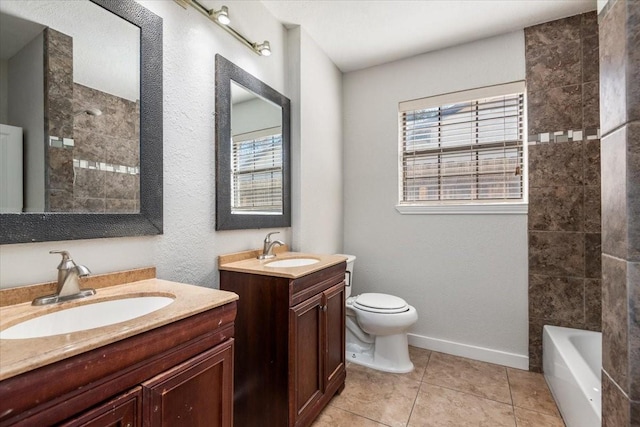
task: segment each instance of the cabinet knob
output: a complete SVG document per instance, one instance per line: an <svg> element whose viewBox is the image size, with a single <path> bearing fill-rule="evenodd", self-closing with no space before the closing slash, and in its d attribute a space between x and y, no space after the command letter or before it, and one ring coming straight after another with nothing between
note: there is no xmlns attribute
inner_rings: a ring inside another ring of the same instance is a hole
<svg viewBox="0 0 640 427"><path fill-rule="evenodd" d="M323 305L320 307L322 311L326 312L327 310L327 306L325 305Z"/></svg>

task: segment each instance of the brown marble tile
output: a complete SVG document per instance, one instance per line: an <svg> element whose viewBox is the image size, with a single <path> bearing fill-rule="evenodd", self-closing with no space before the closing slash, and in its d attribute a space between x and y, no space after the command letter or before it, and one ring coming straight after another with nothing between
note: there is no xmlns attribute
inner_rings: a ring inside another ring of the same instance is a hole
<svg viewBox="0 0 640 427"><path fill-rule="evenodd" d="M601 190L600 186L584 186L584 231L588 233L601 233Z"/></svg>
<svg viewBox="0 0 640 427"><path fill-rule="evenodd" d="M627 168L627 149L626 145L627 135L627 128L625 126L602 138L601 147L602 183L602 240L603 252L623 259L627 259L628 238L627 205L627 181L625 172Z"/></svg>
<svg viewBox="0 0 640 427"><path fill-rule="evenodd" d="M603 370L602 377L602 427L624 427L631 426L630 421L630 403L628 399L614 383L607 373Z"/></svg>
<svg viewBox="0 0 640 427"><path fill-rule="evenodd" d="M600 140L583 140L584 162L584 184L588 186L596 186L600 187L601 181L600 166Z"/></svg>
<svg viewBox="0 0 640 427"><path fill-rule="evenodd" d="M139 185L138 175L134 175L122 173L109 172L105 172L106 174L105 179L106 197L116 199L134 199Z"/></svg>
<svg viewBox="0 0 640 427"><path fill-rule="evenodd" d="M558 322L580 325L584 325L584 288L583 279L572 277L552 277L544 275L529 275L529 316L533 318L538 318Z"/></svg>
<svg viewBox="0 0 640 427"><path fill-rule="evenodd" d="M584 233L562 232L547 232L529 231L529 270L530 274L538 274L556 276L563 276L584 277Z"/></svg>
<svg viewBox="0 0 640 427"><path fill-rule="evenodd" d="M596 34L592 36L583 37L582 42L582 62L583 82L595 82L599 81L599 43L597 31L597 21L596 23Z"/></svg>
<svg viewBox="0 0 640 427"><path fill-rule="evenodd" d="M114 199L105 199L105 213L125 213L130 214L139 212L137 207L136 200Z"/></svg>
<svg viewBox="0 0 640 427"><path fill-rule="evenodd" d="M602 275L601 262L601 254L602 250L601 241L601 233L585 233L585 278L591 278L600 279Z"/></svg>
<svg viewBox="0 0 640 427"><path fill-rule="evenodd" d="M602 263L603 274L602 329L602 346L603 350L602 359L603 368L611 377L626 393L629 389L628 384L629 380L628 375L629 364L628 355L628 327L627 274L627 262L603 254Z"/></svg>
<svg viewBox="0 0 640 427"><path fill-rule="evenodd" d="M626 18L626 1L616 1L610 5L608 10L599 22L599 43L600 81L601 133L605 135L620 125L626 122L626 72L627 62L625 22Z"/></svg>
<svg viewBox="0 0 640 427"><path fill-rule="evenodd" d="M572 142L534 145L529 147L529 183L530 187L570 186L575 186L582 185L584 181L582 142Z"/></svg>
<svg viewBox="0 0 640 427"><path fill-rule="evenodd" d="M598 16L596 10L589 12L581 14L581 40L589 37L597 37L599 33L598 22Z"/></svg>
<svg viewBox="0 0 640 427"><path fill-rule="evenodd" d="M74 198L74 206L73 211L79 213L104 213L105 209L105 199L83 198Z"/></svg>
<svg viewBox="0 0 640 427"><path fill-rule="evenodd" d="M636 427L640 426L640 401L632 401L631 404L631 413L630 418L631 426Z"/></svg>
<svg viewBox="0 0 640 427"><path fill-rule="evenodd" d="M73 194L71 191L63 190L58 190L55 189L47 191L47 196L48 198L45 210L49 212L72 212L74 207L74 203Z"/></svg>
<svg viewBox="0 0 640 427"><path fill-rule="evenodd" d="M314 427L384 427L384 425L366 418L338 408L329 404L321 413L319 416L311 426Z"/></svg>
<svg viewBox="0 0 640 427"><path fill-rule="evenodd" d="M585 326L588 330L597 331L602 331L602 280L598 279L584 279L585 293Z"/></svg>
<svg viewBox="0 0 640 427"><path fill-rule="evenodd" d="M580 16L576 16L568 18L557 20L534 26L525 28L525 44L526 76L528 90L533 91L577 84L581 83L581 67Z"/></svg>
<svg viewBox="0 0 640 427"><path fill-rule="evenodd" d="M44 186L48 189L54 189L72 191L73 189L74 174L73 165L73 149L57 148L50 147L48 150L48 155L47 182Z"/></svg>
<svg viewBox="0 0 640 427"><path fill-rule="evenodd" d="M627 80L628 84L627 89L627 117L628 121L636 121L640 120L640 4L636 1L627 1L627 41L628 51Z"/></svg>
<svg viewBox="0 0 640 427"><path fill-rule="evenodd" d="M582 84L582 97L583 119L583 129L594 129L600 127L599 89L599 84L598 80Z"/></svg>
<svg viewBox="0 0 640 427"><path fill-rule="evenodd" d="M74 149L74 158L79 159L100 162L105 162L105 152L109 146L109 140L101 135L93 133L81 128L76 124L74 127L74 140L75 144Z"/></svg>
<svg viewBox="0 0 640 427"><path fill-rule="evenodd" d="M627 185L628 191L627 200L628 240L628 260L633 261L640 261L640 122L636 122L627 124L627 151L628 155L627 168Z"/></svg>
<svg viewBox="0 0 640 427"><path fill-rule="evenodd" d="M99 199L105 197L105 180L106 172L94 169L79 168L75 168L76 172L75 173L74 196L77 198L92 198Z"/></svg>
<svg viewBox="0 0 640 427"><path fill-rule="evenodd" d="M505 367L459 357L442 353L432 352L424 377L423 382L448 388L505 403L511 404L511 399Z"/></svg>
<svg viewBox="0 0 640 427"><path fill-rule="evenodd" d="M582 118L583 114L582 97L582 84L559 87L551 87L548 89L528 90L528 99L527 106L528 114L529 134L567 130L582 129Z"/></svg>
<svg viewBox="0 0 640 427"><path fill-rule="evenodd" d="M514 409L517 427L564 427L565 425L562 419L558 416L547 415L542 413L516 407Z"/></svg>
<svg viewBox="0 0 640 427"><path fill-rule="evenodd" d="M550 391L542 374L511 368L507 368L507 374L514 406L531 410L553 416L561 417Z"/></svg>
<svg viewBox="0 0 640 427"><path fill-rule="evenodd" d="M533 318L529 315L529 330L528 334L529 338L529 370L532 372L542 372L543 365L542 352L542 338L544 325L547 324L547 320Z"/></svg>
<svg viewBox="0 0 640 427"><path fill-rule="evenodd" d="M341 394L334 397L330 404L335 407L371 419L390 426L405 426L408 420L419 389L420 382L412 380L405 376L381 372L351 364L348 369L345 388Z"/></svg>
<svg viewBox="0 0 640 427"><path fill-rule="evenodd" d="M582 186L561 186L559 187L531 187L529 190L529 202L528 225L528 230L559 231L582 231L583 227L585 211L583 199L584 191Z"/></svg>
<svg viewBox="0 0 640 427"><path fill-rule="evenodd" d="M512 405L502 403L461 392L436 386L431 384L422 383L408 426L421 427L452 426L467 427L488 426L497 427L501 426L515 427L515 422Z"/></svg>
<svg viewBox="0 0 640 427"><path fill-rule="evenodd" d="M628 306L629 312L629 330L628 334L629 344L629 368L630 388L629 397L633 400L640 401L640 263L627 263L627 279L629 290L629 302Z"/></svg>
<svg viewBox="0 0 640 427"><path fill-rule="evenodd" d="M107 138L110 149L105 154L105 162L112 164L130 166L139 166L139 141L132 139L123 139L114 137L112 138Z"/></svg>

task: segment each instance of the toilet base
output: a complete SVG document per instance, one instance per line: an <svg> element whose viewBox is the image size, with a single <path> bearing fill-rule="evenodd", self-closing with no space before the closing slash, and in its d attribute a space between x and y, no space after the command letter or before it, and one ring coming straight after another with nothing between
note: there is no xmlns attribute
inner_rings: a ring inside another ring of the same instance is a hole
<svg viewBox="0 0 640 427"><path fill-rule="evenodd" d="M347 330L346 355L346 361L354 363L385 372L398 373L407 373L413 371L414 366L409 357L407 335L404 333L385 336L375 336L375 343L366 343L359 340L351 331Z"/></svg>

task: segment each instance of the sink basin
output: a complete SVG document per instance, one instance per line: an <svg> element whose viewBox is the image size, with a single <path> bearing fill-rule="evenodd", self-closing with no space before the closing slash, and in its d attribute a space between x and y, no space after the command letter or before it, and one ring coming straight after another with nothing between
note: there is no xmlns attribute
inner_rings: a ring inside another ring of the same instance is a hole
<svg viewBox="0 0 640 427"><path fill-rule="evenodd" d="M318 263L319 261L318 259L310 258L291 258L287 259L284 259L270 262L264 265L267 267L283 268L298 267L310 265Z"/></svg>
<svg viewBox="0 0 640 427"><path fill-rule="evenodd" d="M140 317L165 307L173 302L173 298L162 296L142 296L97 302L69 308L39 316L19 323L0 332L0 339L20 339L46 337L97 328L114 324Z"/></svg>

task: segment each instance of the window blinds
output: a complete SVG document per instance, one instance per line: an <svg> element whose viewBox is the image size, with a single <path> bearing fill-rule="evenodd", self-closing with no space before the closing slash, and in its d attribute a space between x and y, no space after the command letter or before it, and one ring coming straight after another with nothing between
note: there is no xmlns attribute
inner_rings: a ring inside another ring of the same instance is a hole
<svg viewBox="0 0 640 427"><path fill-rule="evenodd" d="M283 209L282 164L282 141L281 128L278 127L236 136L233 137L231 155L232 215L247 212L267 214L281 214Z"/></svg>
<svg viewBox="0 0 640 427"><path fill-rule="evenodd" d="M400 151L400 203L413 204L427 202L442 202L471 201L476 202L521 201L523 197L523 168L524 84L520 82L401 103L399 107ZM472 98L473 94L482 98Z"/></svg>

